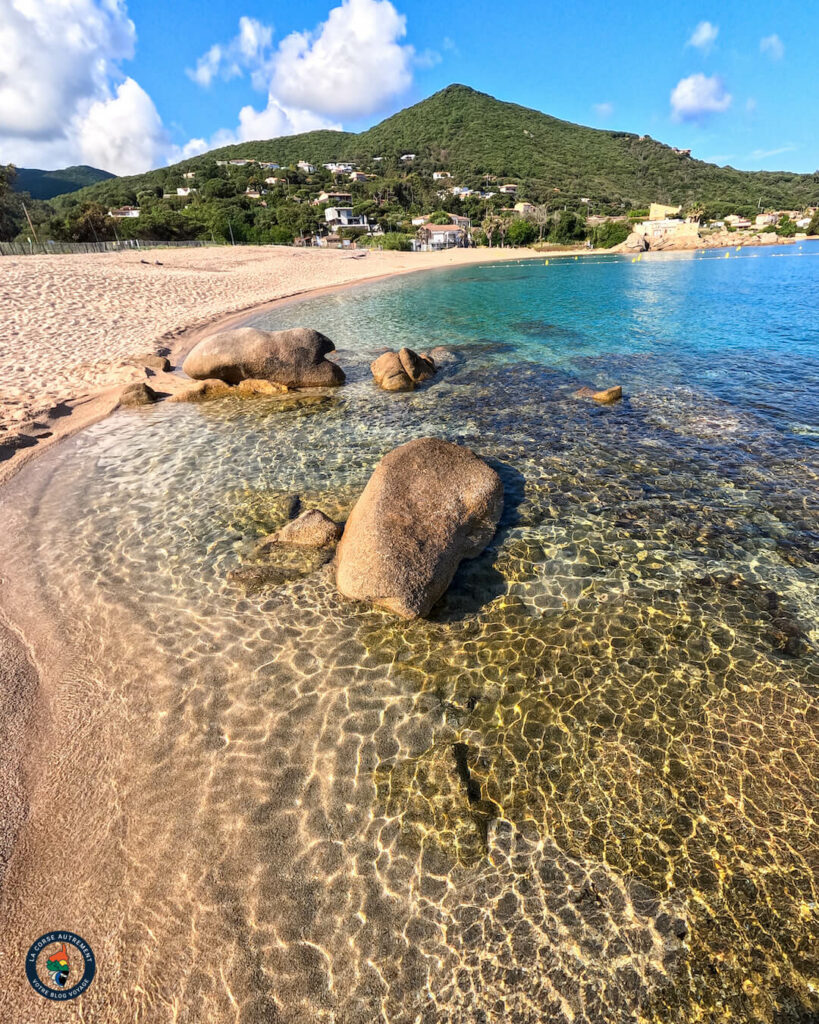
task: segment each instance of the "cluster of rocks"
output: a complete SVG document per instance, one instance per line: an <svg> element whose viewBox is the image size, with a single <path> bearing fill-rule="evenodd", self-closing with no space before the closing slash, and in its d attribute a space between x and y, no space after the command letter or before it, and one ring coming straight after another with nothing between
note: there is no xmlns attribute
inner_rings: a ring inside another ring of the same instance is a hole
<svg viewBox="0 0 819 1024"><path fill-rule="evenodd" d="M493 537L503 508L503 487L498 473L467 448L435 438L421 438L395 448L379 462L343 527L318 509L305 510L256 545L254 563L231 572L231 578L253 589L297 579L329 562L337 545L334 567L336 586L344 597L381 607L409 620L426 615L448 588L462 560L477 557Z"/></svg>
<svg viewBox="0 0 819 1024"><path fill-rule="evenodd" d="M219 332L206 338L192 349L181 368L193 382L180 389L174 389L168 400L174 402L197 402L234 393L242 396L283 394L292 389L333 388L345 383L345 373L338 364L326 357L335 350L334 342L319 332L305 327L279 331L264 331L252 327ZM409 391L436 374L436 354L445 360L449 354L443 347L420 355L405 346L397 352L385 352L370 365L376 384L386 391ZM123 388L119 401L122 406L148 405L164 396L143 381ZM134 358L131 363L145 367L149 372L166 373L172 368L163 354L148 353Z"/></svg>

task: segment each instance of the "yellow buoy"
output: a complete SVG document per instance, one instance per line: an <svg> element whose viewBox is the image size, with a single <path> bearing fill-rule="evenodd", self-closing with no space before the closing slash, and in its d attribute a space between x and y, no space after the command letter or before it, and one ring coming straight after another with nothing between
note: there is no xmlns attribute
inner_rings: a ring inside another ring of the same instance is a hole
<svg viewBox="0 0 819 1024"><path fill-rule="evenodd" d="M729 258L730 256L730 252L726 252L725 257L725 258Z"/></svg>
<svg viewBox="0 0 819 1024"><path fill-rule="evenodd" d="M636 263L636 257L633 257L631 261L632 263Z"/></svg>
<svg viewBox="0 0 819 1024"><path fill-rule="evenodd" d="M735 250L736 252L740 252L742 247L740 244L739 246L737 246Z"/></svg>
<svg viewBox="0 0 819 1024"><path fill-rule="evenodd" d="M543 265L548 266L549 264L549 259L545 260L545 264Z"/></svg>

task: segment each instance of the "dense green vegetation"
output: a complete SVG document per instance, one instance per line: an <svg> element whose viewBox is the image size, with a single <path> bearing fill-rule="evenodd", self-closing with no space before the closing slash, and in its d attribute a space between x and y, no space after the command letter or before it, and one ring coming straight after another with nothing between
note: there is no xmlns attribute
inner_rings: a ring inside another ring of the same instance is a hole
<svg viewBox="0 0 819 1024"><path fill-rule="evenodd" d="M819 210L817 210L812 217L811 221L807 229L808 235L814 236L819 235Z"/></svg>
<svg viewBox="0 0 819 1024"><path fill-rule="evenodd" d="M80 165L52 171L47 171L31 168L16 168L15 191L29 194L32 198L45 200L89 186L97 182L114 178L109 172L85 165Z"/></svg>
<svg viewBox="0 0 819 1024"><path fill-rule="evenodd" d="M596 248L611 248L625 241L630 232L630 227L625 222L619 221L608 221L600 224L595 227L591 235L593 243Z"/></svg>
<svg viewBox="0 0 819 1024"><path fill-rule="evenodd" d="M677 204L711 219L734 212L750 216L759 208L800 209L819 203L819 175L743 171L707 164L646 137L582 127L455 85L359 134L323 131L264 141L245 142L139 175L104 180L29 208L37 232L45 238L80 241L124 237L160 239L196 238L249 243L287 243L323 229L325 204L316 202L321 190L350 192L354 214L366 216L388 234L415 235L411 217L432 212L440 223L454 213L469 217L490 244L523 244L543 240L569 242L586 237L584 216L590 213L630 218L653 202ZM369 176L361 183L334 176L321 165L331 161L350 161ZM19 208L0 224L2 238L29 231ZM626 226L603 225L594 235L599 244L614 245ZM139 218L117 219L106 216L110 207L139 206ZM278 163L284 170L218 164L238 159ZM520 219L509 208L518 200L534 204L536 212ZM465 186L475 194L460 198L445 191L452 185ZM518 185L516 197L498 192L504 182ZM433 181L434 170L449 170L452 179ZM296 165L309 160L317 169L307 174ZM177 196L177 188L195 187L191 195ZM269 177L284 179L272 185L264 180Z"/></svg>

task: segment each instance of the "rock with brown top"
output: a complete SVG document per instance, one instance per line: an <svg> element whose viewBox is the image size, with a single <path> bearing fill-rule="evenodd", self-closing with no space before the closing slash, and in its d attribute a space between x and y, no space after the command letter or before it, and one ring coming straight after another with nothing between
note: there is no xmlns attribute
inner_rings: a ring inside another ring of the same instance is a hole
<svg viewBox="0 0 819 1024"><path fill-rule="evenodd" d="M497 473L469 449L434 438L422 438L402 445L385 456L377 466L348 519L337 553L336 582L341 593L352 599L374 603L408 619L426 615L448 587L462 559L476 557L493 537L503 506L503 486Z"/></svg>
<svg viewBox="0 0 819 1024"><path fill-rule="evenodd" d="M377 386L386 391L409 391L414 390L415 385L413 381L404 369L397 353L393 352L385 352L372 363L370 367Z"/></svg>
<svg viewBox="0 0 819 1024"><path fill-rule="evenodd" d="M275 545L294 545L302 547L325 548L334 546L342 535L342 527L319 510L309 509L287 523L275 533L263 539L256 548L259 553Z"/></svg>
<svg viewBox="0 0 819 1024"><path fill-rule="evenodd" d="M243 396L264 395L273 395L285 393L289 390L287 386L273 381L261 379L248 378L241 381L237 387L238 394Z"/></svg>
<svg viewBox="0 0 819 1024"><path fill-rule="evenodd" d="M580 389L575 393L576 397L586 398L590 398L601 404L612 404L622 399L622 387L618 385L607 388L606 390L595 391L587 386Z"/></svg>
<svg viewBox="0 0 819 1024"><path fill-rule="evenodd" d="M124 387L120 394L119 401L119 407L135 407L147 405L155 403L158 397L156 392L146 384L142 382L138 382Z"/></svg>
<svg viewBox="0 0 819 1024"><path fill-rule="evenodd" d="M271 332L248 327L216 333L195 346L183 363L183 372L196 379L217 378L234 385L245 379L260 379L277 382L288 387L313 387L336 386L344 383L345 375L339 366L325 358L328 353L334 351L334 343L318 331L302 328Z"/></svg>
<svg viewBox="0 0 819 1024"><path fill-rule="evenodd" d="M198 402L225 396L234 390L222 380L214 379L208 379L195 382L169 397L166 401L173 402Z"/></svg>
<svg viewBox="0 0 819 1024"><path fill-rule="evenodd" d="M370 368L377 385L384 390L391 391L413 390L416 384L428 379L435 374L435 362L426 355L419 355L407 347L403 347L397 353L390 351L384 353L372 363Z"/></svg>
<svg viewBox="0 0 819 1024"><path fill-rule="evenodd" d="M435 362L417 353L406 347L399 349L398 358L405 372L415 384L428 379L435 374Z"/></svg>

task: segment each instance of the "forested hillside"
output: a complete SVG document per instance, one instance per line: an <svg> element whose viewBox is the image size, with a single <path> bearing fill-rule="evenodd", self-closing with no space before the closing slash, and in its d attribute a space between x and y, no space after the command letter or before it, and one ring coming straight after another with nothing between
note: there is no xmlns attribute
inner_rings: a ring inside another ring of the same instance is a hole
<svg viewBox="0 0 819 1024"><path fill-rule="evenodd" d="M645 136L586 128L454 84L362 133L322 131L264 141L244 142L140 175L104 180L38 207L34 212L39 230L49 237L80 240L113 236L114 226L106 215L111 207L139 206L140 217L116 224L118 234L157 238L208 238L254 242L284 241L314 233L323 223L323 206L315 202L322 190L350 192L353 209L388 231L408 230L411 216L437 209L467 215L477 224L523 200L557 216L562 212L622 215L653 202L677 204L708 217L770 209L801 209L819 203L819 173L749 172L707 164ZM333 161L348 161L369 177L352 183L347 175L333 175L321 165ZM281 164L282 171L229 164L236 159ZM499 193L502 183L519 186L515 198ZM434 171L451 173L449 180L433 181ZM296 166L300 160L316 166L309 174ZM448 191L455 184L466 191L462 196ZM195 191L179 197L176 189L189 187Z"/></svg>

